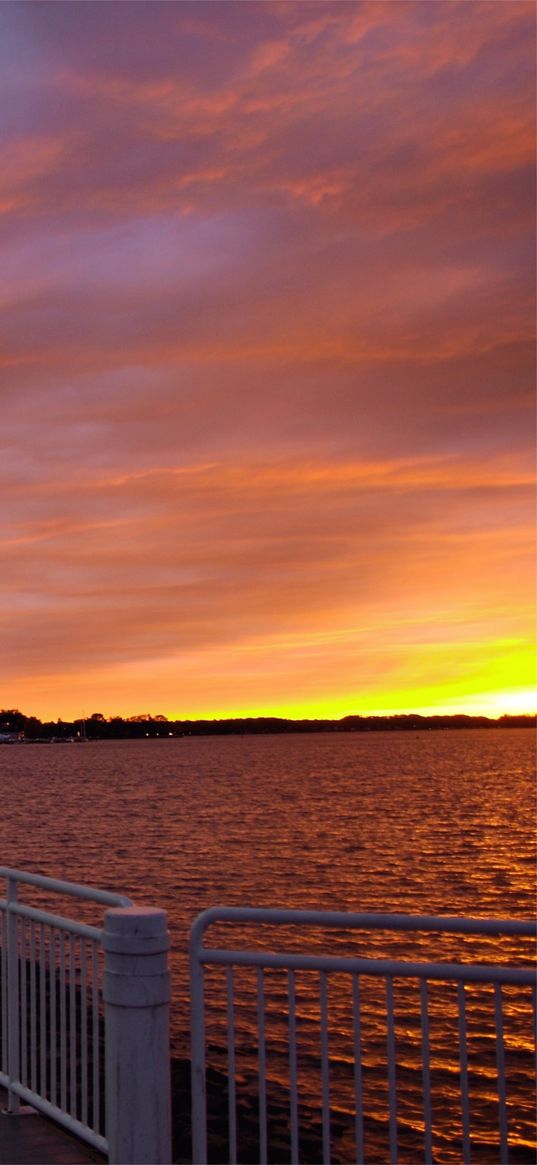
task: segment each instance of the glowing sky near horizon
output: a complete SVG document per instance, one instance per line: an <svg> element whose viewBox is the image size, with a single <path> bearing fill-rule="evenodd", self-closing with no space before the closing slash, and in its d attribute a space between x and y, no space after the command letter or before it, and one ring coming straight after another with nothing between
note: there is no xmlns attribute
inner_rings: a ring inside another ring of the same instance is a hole
<svg viewBox="0 0 537 1165"><path fill-rule="evenodd" d="M432 2L330 3L52 3L0 5L2 344L0 705L44 717L149 713L181 718L271 714L313 716L406 711L524 712L534 710L534 297L535 9L533 3Z"/></svg>

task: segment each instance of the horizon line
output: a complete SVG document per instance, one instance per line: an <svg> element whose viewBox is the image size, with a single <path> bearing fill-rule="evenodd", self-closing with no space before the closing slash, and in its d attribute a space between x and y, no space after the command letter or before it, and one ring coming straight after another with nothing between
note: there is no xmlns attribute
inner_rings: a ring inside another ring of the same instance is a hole
<svg viewBox="0 0 537 1165"><path fill-rule="evenodd" d="M0 715L10 713L23 717L28 720L34 719L44 723L71 723L84 722L101 717L106 724L116 719L128 722L160 720L169 723L221 723L239 721L281 720L290 723L318 722L331 723L340 723L353 718L365 720L376 719L414 718L423 720L445 718L462 718L470 720L480 719L495 722L504 719L537 718L537 710L505 712L492 716L486 713L458 711L412 712L359 712L345 713L339 716L290 716L266 713L219 716L173 717L158 713L138 713L126 715L116 714L106 716L101 713L92 713L89 717L84 713L65 720L62 716L46 720L32 713L28 715L17 708L1 708Z"/></svg>

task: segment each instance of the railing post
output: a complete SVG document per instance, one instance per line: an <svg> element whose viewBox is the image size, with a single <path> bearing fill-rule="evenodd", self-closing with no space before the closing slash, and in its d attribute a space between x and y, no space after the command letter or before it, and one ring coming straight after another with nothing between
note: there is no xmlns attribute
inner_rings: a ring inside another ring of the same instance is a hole
<svg viewBox="0 0 537 1165"><path fill-rule="evenodd" d="M159 909L128 907L110 909L105 914L103 938L105 957L104 987L105 1017L106 1117L110 1165L168 1165L171 1161L171 1126L169 1016L170 986L167 959L169 944L165 911Z"/></svg>
<svg viewBox="0 0 537 1165"><path fill-rule="evenodd" d="M18 1114L20 1104L19 1097L11 1089L11 1082L19 1083L20 1071L20 1025L19 1002L19 965L17 919L11 908L17 902L17 882L12 878L8 878L7 883L7 991L8 1013L7 1019L8 1029L8 1071L9 1079L7 1112L11 1114ZM26 973L25 967L22 973Z"/></svg>

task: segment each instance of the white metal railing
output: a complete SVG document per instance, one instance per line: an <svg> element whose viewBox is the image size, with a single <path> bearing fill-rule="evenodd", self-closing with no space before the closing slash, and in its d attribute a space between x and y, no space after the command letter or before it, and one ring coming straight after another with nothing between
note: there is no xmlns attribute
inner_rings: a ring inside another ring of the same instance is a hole
<svg viewBox="0 0 537 1165"><path fill-rule="evenodd" d="M168 1002L169 992L166 919L164 911L134 908L129 897L0 866L0 877L7 881L7 896L0 900L1 938L0 987L1 1060L0 1081L8 1090L8 1113L17 1113L21 1099L107 1155L114 1165L169 1162L170 1154ZM33 886L48 894L65 895L107 907L102 928L23 903L18 896L20 886Z"/></svg>
<svg viewBox="0 0 537 1165"><path fill-rule="evenodd" d="M206 1043L226 1044L229 1161L235 1163L240 1150L241 1076L258 1092L257 1153L261 1165L270 1159L270 1088L277 1087L278 1105L285 1104L291 1162L299 1162L302 1145L300 1084L310 1105L317 1075L318 1108L322 1116L322 1160L327 1165L334 1150L331 1124L343 1129L345 1108L353 1142L344 1147L360 1165L365 1163L372 1134L378 1137L372 1153L378 1161L379 1109L385 1096L385 1158L395 1165L400 1151L431 1164L439 1148L450 1147L451 1159L470 1163L474 1146L493 1145L488 1161L509 1162L509 1117L518 1115L509 1107L506 1050L517 1056L515 1102L532 1117L535 1100L525 1094L530 1077L534 1088L535 1064L528 1062L535 1007L535 973L533 967L475 963L413 961L409 959L308 954L299 936L318 929L331 928L352 938L351 932L391 932L431 932L467 936L508 936L511 940L535 937L537 924L526 921L213 907L197 917L190 936L193 1162L200 1165L207 1161ZM293 949L278 953L266 948L266 938L245 950L242 944L252 926L285 928ZM235 948L203 945L207 928L220 923L233 924L240 936ZM412 1074L420 1108L407 1119L401 1112L401 1079ZM213 1004L217 968L223 969L221 1021L216 1018ZM278 989L269 988L270 975L280 978ZM506 1042L505 1019L514 1029ZM524 1061L523 1083L519 1072L521 1055ZM248 1126L252 1136L251 1106ZM204 983L212 975L210 990Z"/></svg>

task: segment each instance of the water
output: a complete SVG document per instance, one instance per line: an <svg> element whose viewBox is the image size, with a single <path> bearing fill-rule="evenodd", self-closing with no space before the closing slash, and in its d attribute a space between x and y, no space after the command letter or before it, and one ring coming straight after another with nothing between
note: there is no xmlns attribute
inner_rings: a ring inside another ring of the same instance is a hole
<svg viewBox="0 0 537 1165"><path fill-rule="evenodd" d="M0 826L2 864L127 893L139 904L161 905L169 912L174 989L173 1040L175 1051L184 1052L188 1045L186 947L189 924L200 910L215 904L488 916L531 917L535 901L535 753L533 733L527 730L467 731L295 736L182 738L142 742L94 742L82 746L48 745L0 748L2 815ZM432 958L522 959L512 941L422 938L413 953ZM431 1002L444 1092L454 1088L447 1048L457 1037L450 1032L452 1001L434 997ZM305 1040L302 1097L316 1103L309 1062L314 1063L314 996L304 976L299 1003ZM330 1004L343 1040L333 1048L341 1111L347 1109L345 1038L351 1013L336 984ZM401 1071L413 1076L412 1033L420 1027L413 1002L402 988L395 1004L403 1026L399 1035L407 1062ZM386 1045L374 990L370 1002L372 1084ZM371 939L368 953L378 955L411 951L406 937ZM531 1115L518 1111L515 1141L522 1150L531 1136ZM401 1106L412 1126L412 1088L402 1088ZM238 1020L245 1039L253 1040L248 1007ZM217 1018L208 1026L215 1049L223 1042ZM477 1039L483 1001L477 994L473 1016ZM347 938L337 934L331 948L344 954ZM516 1019L518 1003L512 1000L513 1041L519 1039ZM280 987L274 983L275 1016L283 1001ZM242 1079L248 1085L252 1068L246 1055ZM313 947L321 950L321 936L313 934ZM475 1103L487 1105L485 1093Z"/></svg>

